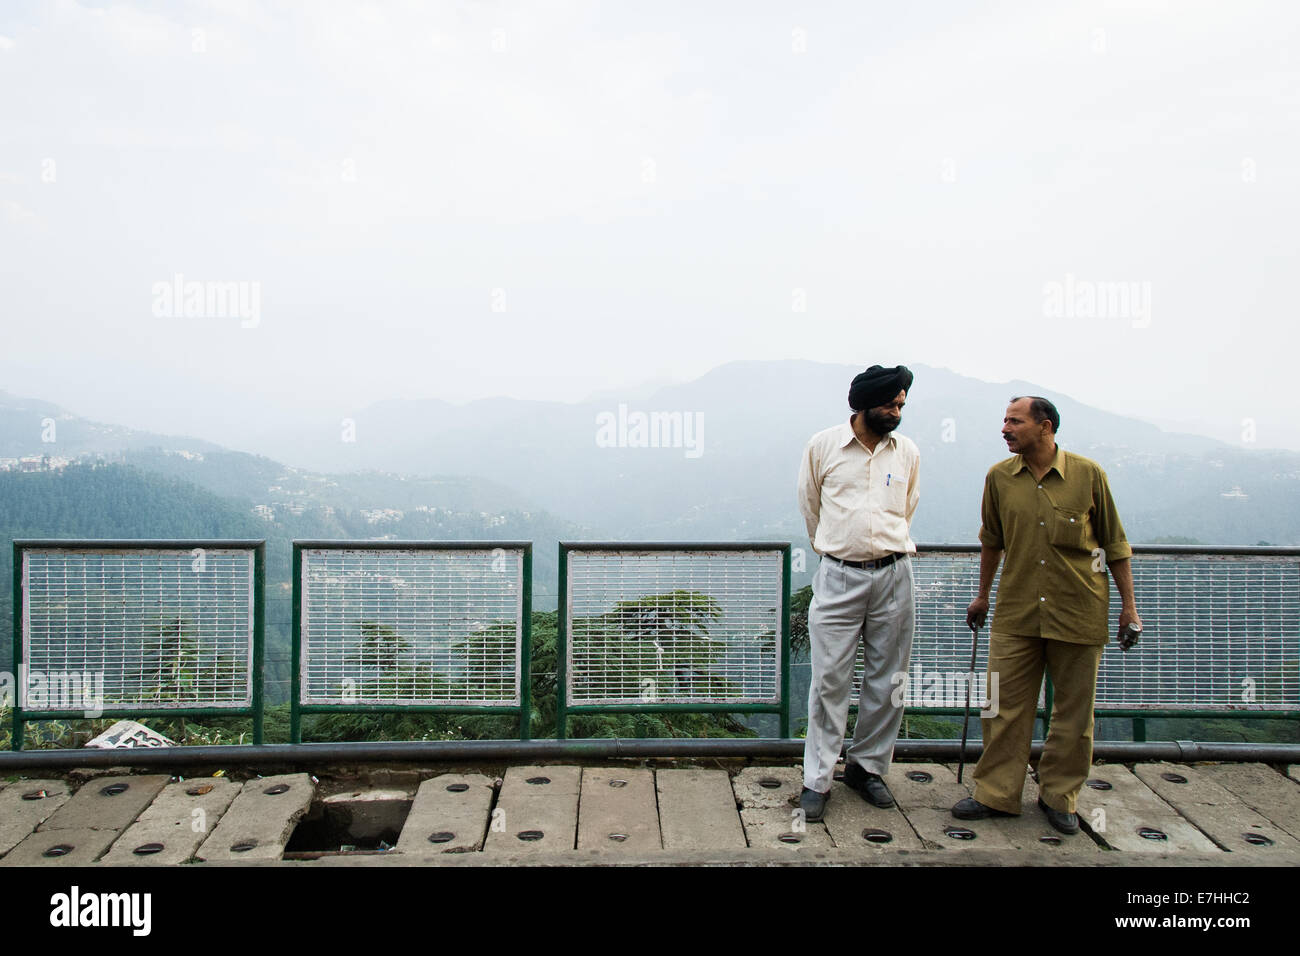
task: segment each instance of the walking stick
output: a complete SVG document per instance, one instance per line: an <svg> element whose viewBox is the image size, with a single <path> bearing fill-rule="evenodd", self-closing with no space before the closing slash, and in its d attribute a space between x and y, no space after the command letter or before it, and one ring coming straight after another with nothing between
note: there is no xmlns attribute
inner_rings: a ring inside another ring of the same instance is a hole
<svg viewBox="0 0 1300 956"><path fill-rule="evenodd" d="M968 672L967 689L959 763L957 778L958 784L962 782L968 732L968 726L971 698L971 690L974 679L974 673L978 644L978 624L968 622L973 636L970 666Z"/></svg>

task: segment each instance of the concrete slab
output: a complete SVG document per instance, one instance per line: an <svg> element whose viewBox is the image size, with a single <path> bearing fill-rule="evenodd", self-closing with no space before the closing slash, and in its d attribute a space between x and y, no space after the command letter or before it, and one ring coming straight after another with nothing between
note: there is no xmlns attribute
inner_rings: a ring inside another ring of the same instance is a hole
<svg viewBox="0 0 1300 956"><path fill-rule="evenodd" d="M918 808L904 809L903 814L928 848L953 851L1013 849L1013 844L995 820L963 821L953 817L948 809Z"/></svg>
<svg viewBox="0 0 1300 956"><path fill-rule="evenodd" d="M420 785L397 843L397 851L404 853L460 853L481 850L488 829L490 812L495 794L492 778L482 774L442 774L426 780Z"/></svg>
<svg viewBox="0 0 1300 956"><path fill-rule="evenodd" d="M1300 853L1300 842L1249 807L1235 801L1230 805L1215 806L1199 804L1191 804L1177 808L1184 817L1224 849L1239 857L1257 857L1263 860L1279 860Z"/></svg>
<svg viewBox="0 0 1300 956"><path fill-rule="evenodd" d="M1160 797L1224 850L1250 855L1262 854L1277 857L1283 848L1300 850L1300 844L1288 833L1278 828L1265 817L1242 802L1201 768L1162 762L1136 765L1133 772ZM1279 775L1285 786L1293 786Z"/></svg>
<svg viewBox="0 0 1300 956"><path fill-rule="evenodd" d="M197 777L167 784L155 799L139 816L137 823L154 822L182 823L188 826L193 822L205 823L200 832L211 831L241 791L243 785L223 777Z"/></svg>
<svg viewBox="0 0 1300 956"><path fill-rule="evenodd" d="M823 822L834 844L842 848L857 848L882 852L899 849L920 850L925 848L904 815L897 807L882 809L871 805L856 792L839 781L834 781Z"/></svg>
<svg viewBox="0 0 1300 956"><path fill-rule="evenodd" d="M983 848L1010 849L1013 845L1008 835L1000 827L1000 820L962 821L951 816L951 807L971 794L970 765L965 770L963 783L958 784L954 768L938 763L894 763L885 778L903 815L924 848L966 850L977 846ZM960 835L963 830L972 833L974 838L960 839L952 833ZM853 790L847 790L860 803L866 804Z"/></svg>
<svg viewBox="0 0 1300 956"><path fill-rule="evenodd" d="M1085 831L1072 835L1061 834L1051 826L1042 810L1038 806L1039 788L1037 783L1032 777L1026 781L1022 796L1022 808L1020 817L995 818L991 821L1001 833L1007 837L1012 846L1018 849L1044 849L1064 854L1088 856L1105 852Z"/></svg>
<svg viewBox="0 0 1300 956"><path fill-rule="evenodd" d="M98 777L85 783L72 797L40 826L40 830L71 829L102 829L120 832L126 829L154 799L168 782L169 776L160 774Z"/></svg>
<svg viewBox="0 0 1300 956"><path fill-rule="evenodd" d="M83 866L93 863L118 837L118 831L86 828L63 828L48 831L39 830L29 835L0 861L0 866L36 866L40 867Z"/></svg>
<svg viewBox="0 0 1300 956"><path fill-rule="evenodd" d="M1166 762L1137 763L1133 768L1133 774L1162 799L1176 808L1191 804L1212 805L1235 805L1239 803L1231 793L1210 777L1202 773L1198 768Z"/></svg>
<svg viewBox="0 0 1300 956"><path fill-rule="evenodd" d="M225 778L195 778L167 784L153 802L117 840L103 859L104 864L146 866L185 863L191 859L209 833L214 829L241 790L241 785Z"/></svg>
<svg viewBox="0 0 1300 956"><path fill-rule="evenodd" d="M749 767L732 778L733 793L741 808L741 820L746 840L751 848L794 849L825 849L835 846L823 822L805 822L798 808L799 796L802 791L803 773L801 767Z"/></svg>
<svg viewBox="0 0 1300 956"><path fill-rule="evenodd" d="M1195 769L1197 773L1210 778L1230 792L1244 804L1264 816L1275 826L1287 832L1291 837L1300 839L1300 786L1298 782L1264 764L1226 764L1198 765Z"/></svg>
<svg viewBox="0 0 1300 956"><path fill-rule="evenodd" d="M315 794L315 787L307 773L297 773L248 780L195 855L198 860L231 860L280 859L298 821L307 813Z"/></svg>
<svg viewBox="0 0 1300 956"><path fill-rule="evenodd" d="M1126 852L1166 854L1184 852L1211 854L1217 849L1216 845L1165 802L1124 766L1116 764L1095 765L1077 800L1080 823L1102 838L1109 847ZM1142 832L1150 833L1152 838L1143 837Z"/></svg>
<svg viewBox="0 0 1300 956"><path fill-rule="evenodd" d="M1299 783L1300 783L1300 764L1287 765L1287 776Z"/></svg>
<svg viewBox="0 0 1300 956"><path fill-rule="evenodd" d="M640 768L527 767L513 772L549 777L556 786L519 783L529 791L546 790L553 804L558 792L568 789L568 809L557 824L573 841L544 849L517 839L518 822L502 803L495 837L490 831L494 791L491 775L444 775L426 780L420 790L467 814L421 819L415 804L398 839L400 852L331 854L309 863L306 852L283 861L283 847L295 827L306 848L304 824L280 825L286 840L263 846L257 837L245 838L255 846L244 853L227 852L199 865L460 865L477 858L485 865L535 865L540 861L617 866L728 859L739 865L939 865L946 858L961 866L986 858L991 865L1174 866L1300 866L1300 840L1287 827L1300 828L1300 783L1266 764L1143 764L1128 772L1120 764L1095 766L1092 779L1111 783L1110 791L1086 788L1080 799L1080 818L1119 852L1101 848L1086 834L1074 837L1055 834L1036 805L1037 789L1032 777L1026 780L1021 817L969 822L952 819L948 808L969 791L955 782L954 766L928 764L895 764L888 781L903 809L879 810L836 780L824 822L799 829L796 804L803 777L798 766L748 767L729 780L724 770L663 769L658 775ZM59 780L19 780L0 786L0 865L100 864L130 866L184 863L204 835L193 830L193 810L203 808L210 836L229 822L245 786L223 778L197 778L164 786L131 824L119 831L98 814L89 826L48 826L78 819L66 812L78 799L127 817L128 799L141 800L141 777L117 766L87 780L75 796ZM391 794L350 768L324 781L335 809L403 804L410 793L399 780L384 781ZM253 781L260 792L283 780L297 780L304 788L302 810L323 810L326 800L314 803L306 774ZM1136 834L1138 826L1164 831L1164 840L1146 840ZM954 840L944 832L952 827L971 830L974 840ZM876 843L862 837L865 830L886 831L892 839ZM105 796L103 788L125 781L126 790ZM72 848L51 858L42 855L56 845ZM163 849L141 855L134 851L155 842ZM449 840L431 844L429 836L447 831ZM559 776L568 773L575 786L559 786ZM627 840L609 841L609 833L627 833ZM184 794L183 790L210 785L204 793ZM22 795L44 790L38 799L23 801ZM74 771L69 779L86 780L85 772ZM719 830L737 839L717 839ZM918 770L929 779L910 779Z"/></svg>
<svg viewBox="0 0 1300 956"><path fill-rule="evenodd" d="M763 807L755 808L741 808L740 814L745 837L751 849L779 849L808 851L829 849L835 846L823 822L804 823L800 813L794 808Z"/></svg>
<svg viewBox="0 0 1300 956"><path fill-rule="evenodd" d="M955 773L945 766L937 763L914 763L902 764L894 763L885 777L886 782L899 806L905 811L914 808L923 808L949 810L953 805L971 794L966 785L956 783ZM969 782L969 774L964 774L965 781Z"/></svg>
<svg viewBox="0 0 1300 956"><path fill-rule="evenodd" d="M605 850L620 853L657 851L662 849L654 776L652 770L639 768L583 768L579 801L577 849Z"/></svg>
<svg viewBox="0 0 1300 956"><path fill-rule="evenodd" d="M507 770L486 840L485 851L532 854L564 849L573 850L576 842L578 806L582 767L555 765L551 766L511 767Z"/></svg>
<svg viewBox="0 0 1300 956"><path fill-rule="evenodd" d="M663 847L670 850L743 848L747 845L730 780L726 770L681 768L656 771L656 779Z"/></svg>
<svg viewBox="0 0 1300 956"><path fill-rule="evenodd" d="M789 808L797 805L803 784L803 772L801 767L748 767L732 778L733 791L737 802L744 808Z"/></svg>
<svg viewBox="0 0 1300 956"><path fill-rule="evenodd" d="M32 779L15 781L0 792L0 858L8 853L70 799L71 791L64 781L56 779Z"/></svg>

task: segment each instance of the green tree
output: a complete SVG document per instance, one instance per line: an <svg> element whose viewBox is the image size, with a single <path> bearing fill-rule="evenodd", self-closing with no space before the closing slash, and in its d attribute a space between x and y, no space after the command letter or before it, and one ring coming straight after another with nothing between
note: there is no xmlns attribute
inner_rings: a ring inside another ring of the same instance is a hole
<svg viewBox="0 0 1300 956"><path fill-rule="evenodd" d="M597 682L602 688L600 696L613 699L636 698L648 702L664 699L736 695L740 689L734 682L717 674L712 669L726 650L725 642L710 636L710 627L724 615L715 599L700 592L678 590L619 602L606 614L574 618L571 635L573 672L576 680Z"/></svg>

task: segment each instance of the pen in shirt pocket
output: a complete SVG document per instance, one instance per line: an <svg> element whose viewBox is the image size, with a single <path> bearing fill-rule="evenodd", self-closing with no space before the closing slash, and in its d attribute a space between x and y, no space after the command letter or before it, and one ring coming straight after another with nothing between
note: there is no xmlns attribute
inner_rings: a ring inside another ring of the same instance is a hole
<svg viewBox="0 0 1300 956"><path fill-rule="evenodd" d="M886 485L889 486L892 478L892 474L887 472L887 476Z"/></svg>

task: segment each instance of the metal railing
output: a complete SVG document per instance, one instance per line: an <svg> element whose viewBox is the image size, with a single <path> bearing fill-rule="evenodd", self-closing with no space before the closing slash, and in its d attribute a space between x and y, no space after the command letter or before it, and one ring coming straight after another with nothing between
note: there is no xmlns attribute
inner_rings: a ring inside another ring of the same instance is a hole
<svg viewBox="0 0 1300 956"><path fill-rule="evenodd" d="M17 675L11 748L21 750L28 721L92 717L191 716L252 716L254 744L262 743L264 541L256 540L14 540L13 545L13 661Z"/></svg>
<svg viewBox="0 0 1300 956"><path fill-rule="evenodd" d="M789 736L789 543L559 543L559 592L557 708L557 739L566 739L569 717L576 714L706 712L778 714L781 737Z"/></svg>
<svg viewBox="0 0 1300 956"><path fill-rule="evenodd" d="M1135 734L1141 739L1146 718L1300 718L1300 549L1268 547L1135 546L1131 564L1138 609L1144 623L1144 635L1137 649L1124 654L1112 639L1104 651L1098 677L1096 715L1135 718ZM950 691L961 683L947 678L968 673L971 635L965 624L965 610L977 591L980 547L976 546L920 546L914 562L917 619L910 671L909 712L936 714L962 713L962 706L952 706ZM982 675L987 665L988 632L980 639L976 673ZM1040 702L1044 719L1050 716L1052 687L1047 680ZM933 687L945 705L926 705L927 687ZM983 681L974 681L973 707L982 703ZM1112 630L1118 613L1118 597L1111 586ZM860 683L862 668L860 653L855 670L855 687ZM990 604L996 612L996 578Z"/></svg>
<svg viewBox="0 0 1300 956"><path fill-rule="evenodd" d="M293 588L291 740L301 742L302 715L318 713L419 713L518 714L520 740L529 740L531 709L531 542L363 541L294 541L293 546Z"/></svg>
<svg viewBox="0 0 1300 956"><path fill-rule="evenodd" d="M26 722L93 716L252 716L255 744L263 739L264 541L22 540L14 542L14 664L19 676L13 710L13 748L21 750ZM520 740L528 740L533 706L531 617L532 547L529 542L294 541L290 740L300 742L304 714L413 712L518 715ZM782 542L672 543L560 543L556 650L556 738L565 741L573 715L654 712L776 714L781 738L790 737L790 544ZM1135 740L1144 741L1146 718L1300 718L1300 548L1136 547L1131 569L1146 633L1137 650L1123 655L1112 642L1102 656L1096 707L1097 716L1133 718ZM971 639L964 612L978 585L979 546L922 546L913 562L917 604L908 713L949 715L963 712L951 697L953 674L968 676ZM942 701L927 701L927 680L937 676ZM984 632L976 672L982 675L989 641ZM1049 681L1041 701L1044 719L1051 713Z"/></svg>

